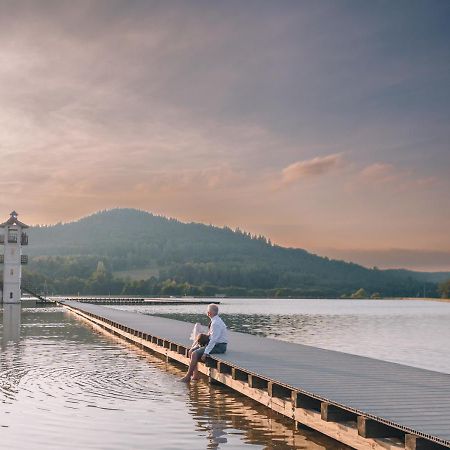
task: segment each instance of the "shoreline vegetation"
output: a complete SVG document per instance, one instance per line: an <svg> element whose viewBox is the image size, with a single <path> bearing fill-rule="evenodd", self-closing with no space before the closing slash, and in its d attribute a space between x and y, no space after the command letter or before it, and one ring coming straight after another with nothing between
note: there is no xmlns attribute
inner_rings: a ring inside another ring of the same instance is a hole
<svg viewBox="0 0 450 450"><path fill-rule="evenodd" d="M450 298L441 298L443 297L432 298L428 297L422 298L400 297L402 298L395 299L393 300L408 301L422 301L439 302L450 303Z"/></svg>
<svg viewBox="0 0 450 450"><path fill-rule="evenodd" d="M38 293L57 293L63 295L72 293L153 296L194 296L213 297L217 296L260 298L341 298L432 297L450 297L450 272L423 273L400 269L394 270L369 269L360 265L319 256L302 249L282 247L274 244L264 236L256 235L238 229L222 228L196 223L187 223L133 209L117 209L99 212L71 223L32 227L29 231L30 243L27 250L30 262L24 269L24 286Z"/></svg>

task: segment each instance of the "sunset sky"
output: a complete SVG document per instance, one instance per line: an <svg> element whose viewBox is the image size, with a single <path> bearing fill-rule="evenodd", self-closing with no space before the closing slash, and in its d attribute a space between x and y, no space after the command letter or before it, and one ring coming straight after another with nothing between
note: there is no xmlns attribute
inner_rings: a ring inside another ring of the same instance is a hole
<svg viewBox="0 0 450 450"><path fill-rule="evenodd" d="M20 219L31 224L70 221L105 208L134 207L184 220L232 226L267 236L278 244L303 248L316 253L382 267L405 267L422 270L450 270L450 2L446 0L348 1L170 1L0 1L0 153L2 164L0 183L0 213L5 219L13 208L20 212Z"/></svg>

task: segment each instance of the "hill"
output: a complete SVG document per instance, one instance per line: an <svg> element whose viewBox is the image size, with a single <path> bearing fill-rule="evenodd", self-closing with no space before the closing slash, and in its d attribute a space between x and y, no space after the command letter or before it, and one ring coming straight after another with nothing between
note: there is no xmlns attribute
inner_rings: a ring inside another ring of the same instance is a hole
<svg viewBox="0 0 450 450"><path fill-rule="evenodd" d="M169 294L212 295L221 293L231 295L333 297L351 293L362 287L369 293L379 292L382 296L414 296L426 289L428 295L437 295L435 281L425 275L407 271L387 271L365 268L359 265L318 256L301 249L286 248L272 244L268 239L241 231L195 223L186 223L133 209L117 209L100 212L71 223L29 228L30 242L28 252L31 258L25 274L28 283L36 287L46 283L50 290L61 293L88 293Z"/></svg>

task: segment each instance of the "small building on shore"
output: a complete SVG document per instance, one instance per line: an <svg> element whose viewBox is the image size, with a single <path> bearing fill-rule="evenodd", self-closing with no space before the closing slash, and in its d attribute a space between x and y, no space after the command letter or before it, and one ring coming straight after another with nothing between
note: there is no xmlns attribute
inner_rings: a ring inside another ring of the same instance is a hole
<svg viewBox="0 0 450 450"><path fill-rule="evenodd" d="M28 245L28 236L25 231L29 226L18 220L18 212L12 211L9 219L0 225L0 243L3 247L3 253L0 257L0 261L3 265L3 286L1 299L4 304L20 303L21 299L21 287L22 265L28 263L28 256L22 254L22 247Z"/></svg>

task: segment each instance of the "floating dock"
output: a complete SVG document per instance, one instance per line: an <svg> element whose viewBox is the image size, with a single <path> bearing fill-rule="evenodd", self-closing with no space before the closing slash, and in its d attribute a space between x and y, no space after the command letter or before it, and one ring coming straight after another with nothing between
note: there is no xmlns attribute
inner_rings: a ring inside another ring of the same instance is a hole
<svg viewBox="0 0 450 450"><path fill-rule="evenodd" d="M64 298L60 297L57 301L68 301L101 305L150 305L148 306L157 305L207 305L211 303L211 301L201 300L190 298L186 299L158 298L146 298L124 297L121 298L117 297L82 297ZM217 304L220 304L220 302L213 301Z"/></svg>
<svg viewBox="0 0 450 450"><path fill-rule="evenodd" d="M285 416L292 418L297 427L306 426L356 449L392 450L396 449L421 450L450 448L450 375L328 350L235 332L230 332L229 350L224 355L212 355L205 364L199 363L199 371L209 377L210 382L219 382ZM62 301L65 307L87 321L97 325L112 333L166 358L187 365L189 361L187 353L191 343L188 339L192 330L191 323L123 311L91 304L69 301Z"/></svg>

